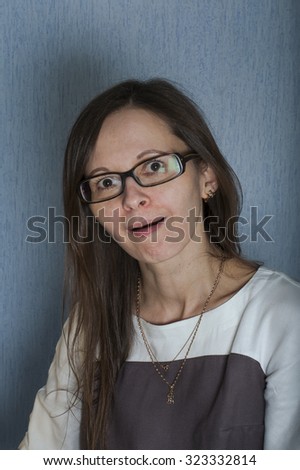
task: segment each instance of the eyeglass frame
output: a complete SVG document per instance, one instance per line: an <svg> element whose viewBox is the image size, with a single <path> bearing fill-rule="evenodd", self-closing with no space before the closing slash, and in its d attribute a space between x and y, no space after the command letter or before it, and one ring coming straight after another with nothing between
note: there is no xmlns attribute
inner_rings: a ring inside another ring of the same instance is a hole
<svg viewBox="0 0 300 470"><path fill-rule="evenodd" d="M86 204L94 204L108 201L117 197L124 192L126 180L128 177L132 177L137 184L142 187L152 187L167 183L173 180L182 175L185 171L186 167L186 163L191 160L202 157L198 154L194 153L189 153L185 155L175 152L170 153L162 154L154 156L136 164L133 168L125 172L113 172L113 171L102 173L96 174L80 181L77 190L80 200ZM181 166L181 171L170 179L157 183L143 185L134 174L134 170L141 165L148 162L167 155L172 155L176 156ZM100 176L113 175L111 174L120 176L121 182L121 191L117 195L111 196L104 200L90 201L85 200L81 189L83 184L91 180Z"/></svg>

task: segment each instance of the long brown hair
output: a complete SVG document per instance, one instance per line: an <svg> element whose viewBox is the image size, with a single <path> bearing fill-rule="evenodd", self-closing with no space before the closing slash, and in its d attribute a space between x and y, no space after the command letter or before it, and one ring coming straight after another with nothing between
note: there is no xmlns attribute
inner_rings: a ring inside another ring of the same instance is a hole
<svg viewBox="0 0 300 470"><path fill-rule="evenodd" d="M83 177L86 164L90 157L103 122L108 115L124 107L130 106L148 110L163 118L175 135L185 142L192 151L201 155L203 161L212 167L218 179L218 190L214 198L204 205L205 224L208 235L212 237L227 258L241 257L239 244L234 232L234 222L240 211L241 190L236 176L222 155L201 113L191 99L166 80L155 79L146 81L129 80L116 85L95 98L81 113L71 131L66 150L63 180L65 213L69 221L69 240L66 257L65 288L70 304L70 329L75 334L69 345L70 362L78 381L77 397L82 401L81 447L87 449L105 448L108 425L115 384L120 368L128 356L132 337L132 317L138 274L138 263L123 250L114 240L109 238L102 227L91 214L89 206L80 201L77 191L78 185ZM80 366L75 356L80 343ZM209 223L212 217L215 223Z"/></svg>

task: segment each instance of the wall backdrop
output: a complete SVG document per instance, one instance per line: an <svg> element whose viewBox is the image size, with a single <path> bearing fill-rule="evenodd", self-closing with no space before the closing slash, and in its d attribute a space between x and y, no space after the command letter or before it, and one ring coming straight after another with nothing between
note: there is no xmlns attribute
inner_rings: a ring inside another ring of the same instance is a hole
<svg viewBox="0 0 300 470"><path fill-rule="evenodd" d="M121 80L133 77L144 78L159 76L172 80L184 89L202 108L222 150L240 178L244 191L243 222L240 227L246 237L243 247L246 254L296 278L300 278L299 208L300 164L300 121L299 117L300 87L299 67L300 41L300 1L292 0L0 0L1 14L1 169L0 204L1 238L0 294L1 298L0 359L0 449L15 449L25 431L36 391L45 381L61 325L64 239L62 222L62 200L61 179L64 148L69 130L77 114L90 99L107 87ZM32 216L35 222L44 237L33 231Z"/></svg>

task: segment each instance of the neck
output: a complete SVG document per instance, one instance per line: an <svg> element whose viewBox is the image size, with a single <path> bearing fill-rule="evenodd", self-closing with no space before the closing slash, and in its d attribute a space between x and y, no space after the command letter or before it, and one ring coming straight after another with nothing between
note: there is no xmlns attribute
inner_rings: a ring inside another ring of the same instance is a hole
<svg viewBox="0 0 300 470"><path fill-rule="evenodd" d="M199 314L203 309L211 293L220 269L220 260L208 253L198 253L198 257L194 254L190 258L184 257L179 263L176 259L176 266L172 261L156 264L141 264L140 268L142 277L141 296L140 303L140 314L142 318L152 323L163 324L174 322ZM213 294L206 309L210 309L215 304Z"/></svg>

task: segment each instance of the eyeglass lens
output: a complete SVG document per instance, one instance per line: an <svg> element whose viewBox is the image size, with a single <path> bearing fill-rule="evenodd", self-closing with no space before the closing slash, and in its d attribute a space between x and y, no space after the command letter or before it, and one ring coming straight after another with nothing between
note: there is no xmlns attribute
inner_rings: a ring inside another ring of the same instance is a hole
<svg viewBox="0 0 300 470"><path fill-rule="evenodd" d="M182 164L180 158L175 154L171 154L160 156L142 162L133 169L131 176L133 176L137 183L144 187L158 185L173 179L181 174L182 170ZM83 182L82 182L80 187L82 196L86 202L101 202L115 197L122 193L123 189L123 179L122 174L114 173L107 173L102 175L98 175Z"/></svg>

